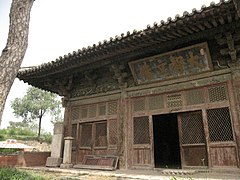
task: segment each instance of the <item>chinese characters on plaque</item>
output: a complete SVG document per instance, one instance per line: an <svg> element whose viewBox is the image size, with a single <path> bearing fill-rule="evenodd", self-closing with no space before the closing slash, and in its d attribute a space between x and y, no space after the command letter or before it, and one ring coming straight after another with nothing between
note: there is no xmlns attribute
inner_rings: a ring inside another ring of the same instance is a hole
<svg viewBox="0 0 240 180"><path fill-rule="evenodd" d="M166 53L150 57L132 62L129 63L131 70L135 80L139 84L146 83L163 80L175 78L199 73L211 70L212 69L210 53L208 48L207 43L197 44L192 46L180 49Z"/></svg>

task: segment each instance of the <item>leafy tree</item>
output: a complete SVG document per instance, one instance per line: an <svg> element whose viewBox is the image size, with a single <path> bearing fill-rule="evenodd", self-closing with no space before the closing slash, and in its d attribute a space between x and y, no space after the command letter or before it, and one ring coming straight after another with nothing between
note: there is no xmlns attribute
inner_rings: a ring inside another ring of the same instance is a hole
<svg viewBox="0 0 240 180"><path fill-rule="evenodd" d="M40 140L41 129L41 125L43 116L49 113L52 117L56 117L58 119L60 118L61 108L60 109L61 103L61 102L56 94L44 91L34 87L29 87L27 90L26 94L22 98L18 98L14 99L11 103L11 107L12 107L14 111L13 112L16 117L20 117L23 118L23 123L29 123L33 122L37 120L39 121L38 130L38 140Z"/></svg>
<svg viewBox="0 0 240 180"><path fill-rule="evenodd" d="M11 87L20 67L26 51L28 44L28 36L30 16L30 13L34 0L12 0L10 12L10 21L8 37L6 47L2 50L2 54L0 56L0 123L1 125L2 116L5 103Z"/></svg>

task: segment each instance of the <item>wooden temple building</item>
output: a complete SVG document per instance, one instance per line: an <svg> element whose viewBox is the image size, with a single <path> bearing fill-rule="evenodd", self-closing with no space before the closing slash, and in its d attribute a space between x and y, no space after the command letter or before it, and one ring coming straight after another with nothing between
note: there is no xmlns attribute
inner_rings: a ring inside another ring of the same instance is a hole
<svg viewBox="0 0 240 180"><path fill-rule="evenodd" d="M73 52L58 58L54 61L49 62L27 70L23 70L18 73L18 78L31 85L63 96L63 104L65 108L64 123L64 137L70 136L74 138L72 148L72 164L82 164L85 155L113 155L119 157L119 168L125 169L144 168L186 168L190 167L227 168L240 168L240 4L238 0L222 0L218 3L212 3L208 6L202 6L200 10L193 9L191 13L184 12L182 16L178 15L150 26L143 30L130 32Z"/></svg>

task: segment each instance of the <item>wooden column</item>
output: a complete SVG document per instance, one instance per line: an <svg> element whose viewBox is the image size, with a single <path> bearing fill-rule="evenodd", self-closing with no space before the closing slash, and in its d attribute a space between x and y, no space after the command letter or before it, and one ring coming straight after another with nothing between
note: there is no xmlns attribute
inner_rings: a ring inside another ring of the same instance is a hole
<svg viewBox="0 0 240 180"><path fill-rule="evenodd" d="M127 136L127 117L128 112L127 97L127 93L124 87L122 87L121 90L121 96L119 102L118 128L118 133L119 137L118 142L118 151L117 153L119 157L120 167L120 169L126 169L127 167L127 140L126 142Z"/></svg>
<svg viewBox="0 0 240 180"><path fill-rule="evenodd" d="M64 137L67 137L72 135L71 130L71 125L70 110L71 110L70 107L69 99L67 98L63 98L62 101L62 106L65 108L64 113L64 124L63 122L64 128Z"/></svg>
<svg viewBox="0 0 240 180"><path fill-rule="evenodd" d="M231 102L231 108L233 115L233 128L235 135L237 147L238 155L238 167L240 167L240 62L237 62L233 64L235 65L231 65L232 75L232 91L231 88L229 94L235 97L233 97L235 101Z"/></svg>

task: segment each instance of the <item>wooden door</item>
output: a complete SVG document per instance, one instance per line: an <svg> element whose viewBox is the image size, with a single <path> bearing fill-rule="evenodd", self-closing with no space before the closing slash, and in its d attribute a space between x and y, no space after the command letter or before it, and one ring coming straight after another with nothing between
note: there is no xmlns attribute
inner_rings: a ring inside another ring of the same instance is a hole
<svg viewBox="0 0 240 180"><path fill-rule="evenodd" d="M203 111L194 111L196 112L191 112L181 113L178 115L179 131L179 138L181 153L181 163L183 168L185 167L204 166L208 166L208 162L207 149L204 127L202 112Z"/></svg>
<svg viewBox="0 0 240 180"><path fill-rule="evenodd" d="M81 164L83 161L84 154L85 155L92 155L93 153L93 123L81 123L79 126L79 143L77 160L77 164Z"/></svg>
<svg viewBox="0 0 240 180"><path fill-rule="evenodd" d="M104 155L108 154L107 147L108 146L107 139L107 121L105 120L106 121L101 121L93 123L93 137L92 144L93 144L92 148L94 155Z"/></svg>
<svg viewBox="0 0 240 180"><path fill-rule="evenodd" d="M108 147L107 130L107 121L105 120L101 121L84 123L82 123L78 126L80 126L79 145L77 162L78 164L82 162L85 155L97 155L108 154L107 147Z"/></svg>
<svg viewBox="0 0 240 180"><path fill-rule="evenodd" d="M238 162L237 161L238 157L237 156L237 148L234 136L232 125L231 115L228 107L222 107L224 108L207 109L206 111L207 121L209 136L209 155L210 163L209 163L211 167L237 167Z"/></svg>
<svg viewBox="0 0 240 180"><path fill-rule="evenodd" d="M151 138L152 130L152 124L149 116L142 116L140 117L134 117L133 120L133 154L132 158L133 166L141 166L148 167L146 166L152 167L152 142Z"/></svg>

